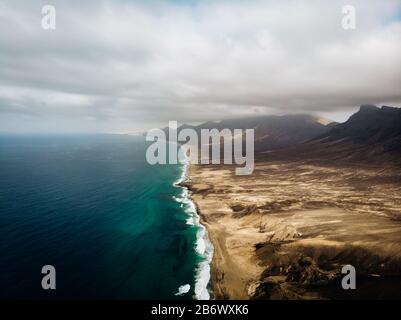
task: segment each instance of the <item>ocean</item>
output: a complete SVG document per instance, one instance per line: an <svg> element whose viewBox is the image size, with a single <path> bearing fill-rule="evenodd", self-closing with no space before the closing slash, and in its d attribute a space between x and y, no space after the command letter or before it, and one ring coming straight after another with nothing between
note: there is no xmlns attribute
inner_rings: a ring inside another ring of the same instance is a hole
<svg viewBox="0 0 401 320"><path fill-rule="evenodd" d="M0 298L51 299L209 299L210 264L212 248L207 239L207 231L200 224L195 207L188 197L188 191L175 184L185 178L187 165L149 165L146 161L145 154L148 144L142 136L117 135L0 135ZM53 265L56 270L56 290L44 290L41 286L42 277L41 270L44 265Z"/></svg>

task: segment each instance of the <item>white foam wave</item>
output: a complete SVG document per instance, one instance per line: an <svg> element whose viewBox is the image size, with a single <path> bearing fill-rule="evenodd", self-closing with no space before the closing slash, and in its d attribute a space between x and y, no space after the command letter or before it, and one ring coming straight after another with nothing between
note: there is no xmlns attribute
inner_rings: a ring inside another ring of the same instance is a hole
<svg viewBox="0 0 401 320"><path fill-rule="evenodd" d="M208 286L210 279L210 265L212 261L213 251L213 247L207 236L207 231L205 227L199 223L198 225L200 229L199 228L197 239L198 237L196 249L198 253L204 260L198 264L195 286L195 296L197 300L210 300L210 295L208 290Z"/></svg>
<svg viewBox="0 0 401 320"><path fill-rule="evenodd" d="M174 294L177 296L181 296L189 292L190 288L190 285L188 284L184 284L186 285L183 285L178 288L178 292Z"/></svg>
<svg viewBox="0 0 401 320"><path fill-rule="evenodd" d="M193 219L194 218L190 217L186 219L186 224L189 225L194 225Z"/></svg>
<svg viewBox="0 0 401 320"><path fill-rule="evenodd" d="M198 228L195 249L196 253L201 257L201 261L198 265L196 269L195 282L195 286L194 290L195 294L194 298L198 300L210 300L210 294L208 289L208 285L210 280L210 266L213 254L213 247L210 241L209 241L206 228L200 223L200 218L197 212L194 202L191 200L189 192L187 188L183 187L181 195L178 197L174 197L174 200L180 203L184 210L189 215L186 220L186 224L195 226ZM181 176L174 184L176 187L187 179L187 173L190 161L185 152L181 147L180 147L181 159L186 159L183 162L183 170Z"/></svg>

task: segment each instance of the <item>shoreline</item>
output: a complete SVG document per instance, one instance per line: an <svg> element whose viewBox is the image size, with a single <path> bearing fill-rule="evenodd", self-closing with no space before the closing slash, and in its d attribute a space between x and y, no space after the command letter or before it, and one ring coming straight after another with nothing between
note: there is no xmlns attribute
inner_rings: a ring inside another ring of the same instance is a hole
<svg viewBox="0 0 401 320"><path fill-rule="evenodd" d="M188 169L188 177L182 185L189 189L191 198L195 205L198 214L200 218L200 222L207 230L209 235L209 239L213 246L214 250L211 265L211 278L210 285L212 289L213 299L220 300L234 299L237 300L246 300L250 298L248 291L249 284L256 284L262 269L256 266L256 261L249 250L249 246L245 246L245 250L240 250L239 255L232 255L227 249L226 244L230 232L226 232L224 224L219 223L218 219L215 218L213 212L211 215L209 208L202 209L207 201L203 197L211 190L210 186L194 180L198 179L198 174L203 171L202 165L190 165ZM219 216L219 212L215 215Z"/></svg>
<svg viewBox="0 0 401 320"><path fill-rule="evenodd" d="M182 189L181 199L175 199L176 201L187 205L187 208L184 208L185 213L189 215L186 221L186 224L194 226L198 229L196 237L195 250L197 254L201 259L195 270L195 277L194 298L197 300L210 300L210 296L214 292L210 292L211 272L211 266L213 258L214 247L208 236L208 231L203 222L197 206L191 195L191 192L187 186L189 179L190 160L186 155L184 151L185 160L183 164L183 169L181 177L173 185Z"/></svg>

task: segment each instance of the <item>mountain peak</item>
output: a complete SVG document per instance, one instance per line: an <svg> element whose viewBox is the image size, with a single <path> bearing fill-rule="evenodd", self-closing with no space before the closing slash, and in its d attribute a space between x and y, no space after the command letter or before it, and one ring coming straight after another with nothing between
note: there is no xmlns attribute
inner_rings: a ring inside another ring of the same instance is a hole
<svg viewBox="0 0 401 320"><path fill-rule="evenodd" d="M381 109L382 111L391 112L400 112L401 109L396 107L386 106L382 106Z"/></svg>
<svg viewBox="0 0 401 320"><path fill-rule="evenodd" d="M361 105L359 111L360 112L368 112L380 110L376 105L366 104L365 105Z"/></svg>
<svg viewBox="0 0 401 320"><path fill-rule="evenodd" d="M386 106L379 108L373 105L362 105L359 111L351 116L347 121L334 127L327 135L331 140L348 139L356 143L369 144L380 143L383 147L391 149L398 148L400 147L401 129L401 109L399 108Z"/></svg>

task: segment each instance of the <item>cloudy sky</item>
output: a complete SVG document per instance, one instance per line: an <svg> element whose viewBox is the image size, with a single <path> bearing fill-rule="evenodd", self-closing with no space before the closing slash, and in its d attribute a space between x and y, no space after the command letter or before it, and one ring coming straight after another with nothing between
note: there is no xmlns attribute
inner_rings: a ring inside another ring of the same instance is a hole
<svg viewBox="0 0 401 320"><path fill-rule="evenodd" d="M0 0L0 131L44 132L129 132L166 125L168 120L192 122L265 114L312 113L342 121L362 103L401 105L401 0L323 1L195 1L150 1L54 0L40 1ZM56 30L45 30L41 27L42 7L47 3L56 7ZM342 29L342 7L345 3L356 8L356 30Z"/></svg>

